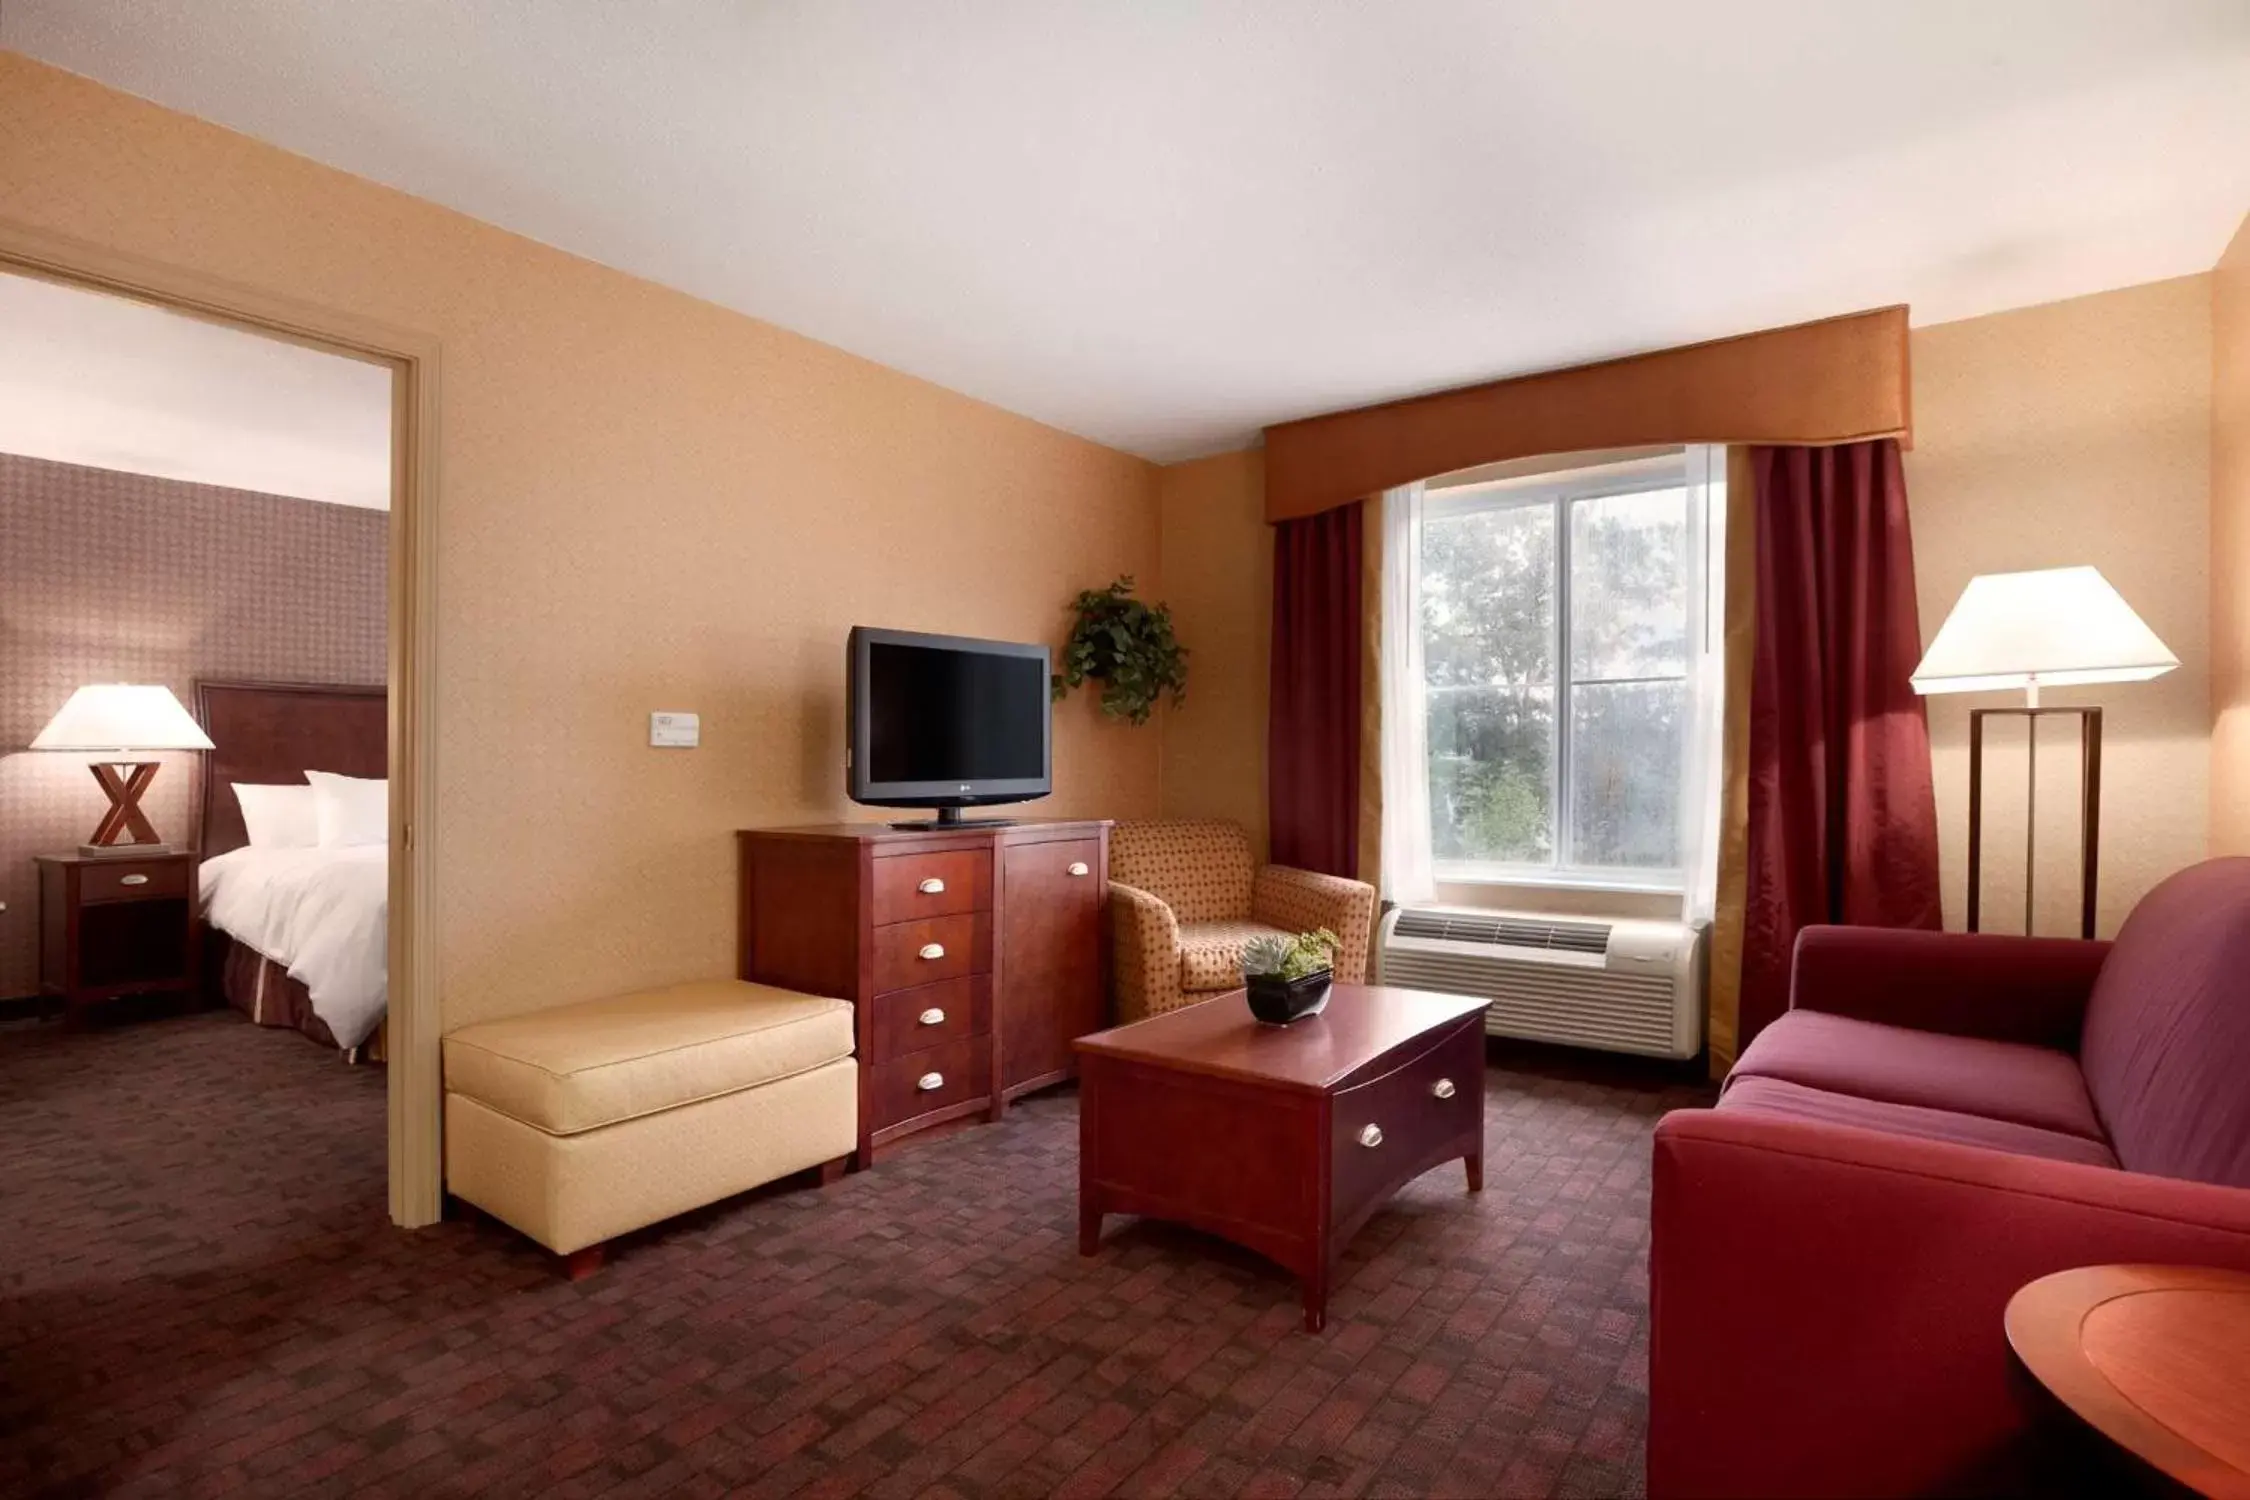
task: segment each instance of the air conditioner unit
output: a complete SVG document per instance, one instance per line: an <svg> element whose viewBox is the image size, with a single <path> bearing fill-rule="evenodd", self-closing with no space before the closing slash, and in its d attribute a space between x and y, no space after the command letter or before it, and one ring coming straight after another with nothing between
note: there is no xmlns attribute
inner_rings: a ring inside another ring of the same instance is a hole
<svg viewBox="0 0 2250 1500"><path fill-rule="evenodd" d="M1690 1058L1702 1047L1701 929L1678 921L1616 920L1448 907L1412 907L1392 909L1381 921L1378 944L1379 976L1384 984L1489 998L1484 1029L1492 1035L1673 1058Z"/></svg>

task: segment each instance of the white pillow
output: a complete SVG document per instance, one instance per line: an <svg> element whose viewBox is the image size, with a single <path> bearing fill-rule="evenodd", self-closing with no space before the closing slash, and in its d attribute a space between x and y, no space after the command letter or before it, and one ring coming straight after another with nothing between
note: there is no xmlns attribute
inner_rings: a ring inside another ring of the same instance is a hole
<svg viewBox="0 0 2250 1500"><path fill-rule="evenodd" d="M309 784L231 784L242 813L249 845L259 848L314 848L319 842L314 790Z"/></svg>
<svg viewBox="0 0 2250 1500"><path fill-rule="evenodd" d="M317 771L305 772L313 793L319 847L332 848L385 844L388 840L388 779L364 779Z"/></svg>

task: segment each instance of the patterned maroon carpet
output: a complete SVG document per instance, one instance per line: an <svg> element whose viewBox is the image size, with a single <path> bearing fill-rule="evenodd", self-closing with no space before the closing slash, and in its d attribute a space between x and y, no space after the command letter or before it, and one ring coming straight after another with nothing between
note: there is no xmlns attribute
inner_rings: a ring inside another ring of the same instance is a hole
<svg viewBox="0 0 2250 1500"><path fill-rule="evenodd" d="M751 1495L1615 1495L1639 1493L1645 1404L1648 1133L1659 1114L1706 1091L1625 1065L1537 1060L1490 1069L1487 1192L1470 1199L1455 1168L1427 1174L1360 1234L1340 1272L1327 1333L1303 1335L1294 1288L1257 1259L1178 1229L1115 1221L1099 1258L1075 1254L1075 1098L1066 1091L1030 1102L1002 1125L957 1131L829 1188L752 1195L634 1238L602 1274L572 1286L529 1244L490 1224L395 1232L383 1217L383 1078L286 1034L211 1014L78 1033L0 1026L0 1493Z"/></svg>

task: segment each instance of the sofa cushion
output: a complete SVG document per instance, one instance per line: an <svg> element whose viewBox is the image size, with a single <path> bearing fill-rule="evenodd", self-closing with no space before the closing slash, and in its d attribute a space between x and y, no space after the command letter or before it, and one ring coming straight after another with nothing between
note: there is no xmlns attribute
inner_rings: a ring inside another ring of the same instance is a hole
<svg viewBox="0 0 2250 1500"><path fill-rule="evenodd" d="M2121 1161L2132 1171L2250 1188L2250 959L2250 857L2207 861L2170 877L2141 899L2121 929L2090 995L2081 1041L2081 1062L2095 1108Z"/></svg>
<svg viewBox="0 0 2250 1500"><path fill-rule="evenodd" d="M446 1036L442 1045L446 1088L550 1134L567 1135L765 1084L853 1054L853 1008L848 1002L733 980L716 980L588 1001L465 1027Z"/></svg>
<svg viewBox="0 0 2250 1500"><path fill-rule="evenodd" d="M1195 994L1237 989L1243 986L1241 963L1243 951L1249 941L1258 936L1291 936L1281 929L1249 921L1183 922L1179 928L1181 989Z"/></svg>
<svg viewBox="0 0 2250 1500"><path fill-rule="evenodd" d="M1113 827L1109 849L1109 877L1164 900L1181 924L1222 921L1244 921L1250 917L1255 860L1246 828L1223 820L1154 820L1120 822Z"/></svg>
<svg viewBox="0 0 2250 1500"><path fill-rule="evenodd" d="M2031 1045L1922 1031L1804 1009L1793 1009L1762 1030L1736 1063L1733 1075L1765 1077L1873 1100L1988 1117L2100 1141L2105 1139L2075 1059L2063 1052Z"/></svg>
<svg viewBox="0 0 2250 1500"><path fill-rule="evenodd" d="M2117 1157L2101 1142L2074 1135L1981 1116L1826 1091L1771 1077L1737 1075L1729 1082L1717 1108L1726 1111L1742 1111L1825 1124L1851 1126L1890 1134L2104 1167L2118 1167Z"/></svg>

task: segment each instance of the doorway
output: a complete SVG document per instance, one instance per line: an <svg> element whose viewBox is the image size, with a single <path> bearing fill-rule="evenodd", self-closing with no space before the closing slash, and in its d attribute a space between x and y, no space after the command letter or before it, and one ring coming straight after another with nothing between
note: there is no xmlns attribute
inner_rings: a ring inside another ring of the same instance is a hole
<svg viewBox="0 0 2250 1500"><path fill-rule="evenodd" d="M384 735L388 782L386 1107L388 1210L394 1224L411 1228L438 1220L442 1202L440 1032L431 901L435 888L434 677L439 347L430 337L0 219L0 271L151 304L164 310L382 368L389 373L391 403L387 559L383 588L388 628L384 667L387 713Z"/></svg>

